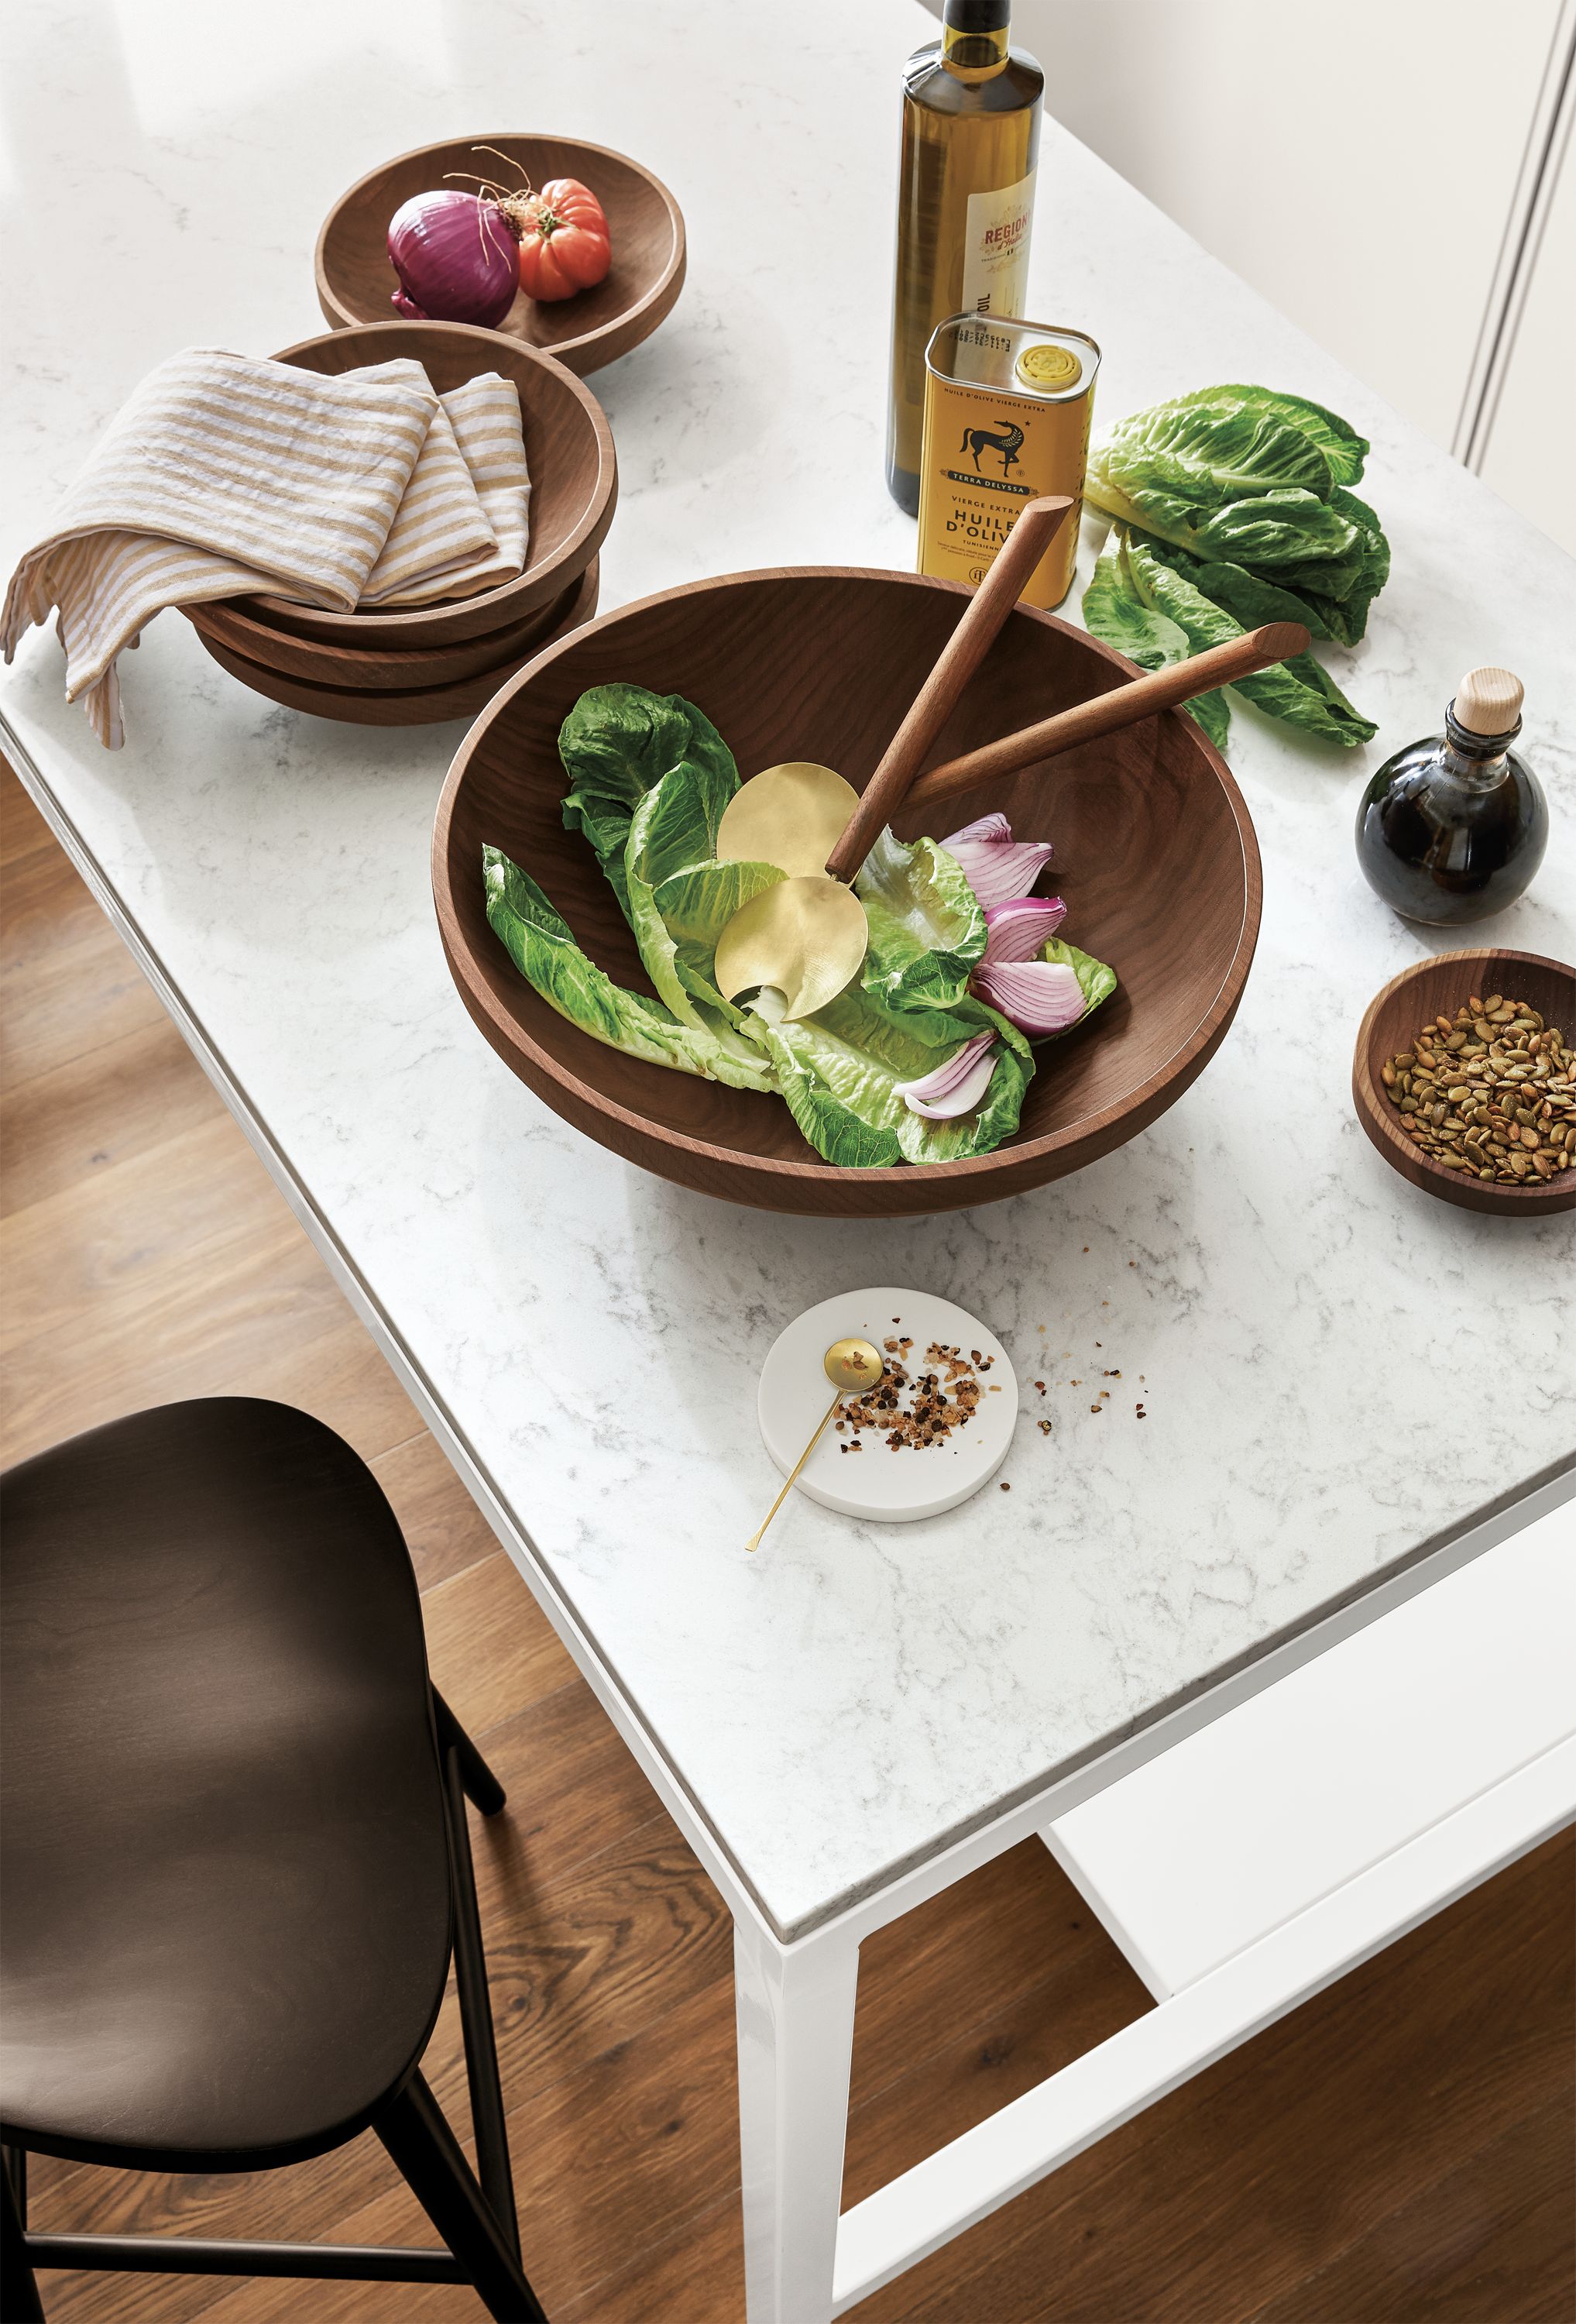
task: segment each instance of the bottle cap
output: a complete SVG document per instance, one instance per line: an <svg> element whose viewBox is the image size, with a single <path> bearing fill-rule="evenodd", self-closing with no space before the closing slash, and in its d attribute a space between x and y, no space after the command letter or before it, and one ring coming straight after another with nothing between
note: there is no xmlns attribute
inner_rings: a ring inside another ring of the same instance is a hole
<svg viewBox="0 0 1576 2324"><path fill-rule="evenodd" d="M1451 711L1456 724L1470 734L1494 738L1511 733L1518 725L1524 696L1523 684L1513 673L1498 666L1487 666L1469 671L1460 682Z"/></svg>
<svg viewBox="0 0 1576 2324"><path fill-rule="evenodd" d="M1027 384L1036 388L1063 390L1074 385L1083 373L1080 359L1071 348L1055 342L1037 342L1026 346L1018 355L1015 367L1018 376Z"/></svg>

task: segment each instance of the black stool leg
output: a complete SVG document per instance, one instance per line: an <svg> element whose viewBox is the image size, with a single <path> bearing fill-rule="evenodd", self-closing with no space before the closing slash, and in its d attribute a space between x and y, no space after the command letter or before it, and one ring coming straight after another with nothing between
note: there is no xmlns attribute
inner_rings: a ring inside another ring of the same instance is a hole
<svg viewBox="0 0 1576 2324"><path fill-rule="evenodd" d="M547 2317L422 2076L417 2071L373 2126L450 2251L461 2264L496 2324L548 2324Z"/></svg>
<svg viewBox="0 0 1576 2324"><path fill-rule="evenodd" d="M27 2150L21 2146L6 2145L0 2151L10 2182L21 2226L25 2231L28 2221Z"/></svg>
<svg viewBox="0 0 1576 2324"><path fill-rule="evenodd" d="M470 2104L481 2184L503 2231L518 2256L520 2239L484 1951L469 1839L460 1751L452 1741L441 1753L449 1830L451 1877L454 1898L454 1955L461 2012Z"/></svg>
<svg viewBox="0 0 1576 2324"><path fill-rule="evenodd" d="M32 2270L27 2257L17 2190L14 2189L12 2172L22 2149L5 2149L5 2167L0 2170L0 2311L7 2324L44 2324L44 2314ZM25 2179L23 2175L22 2192L24 2200Z"/></svg>
<svg viewBox="0 0 1576 2324"><path fill-rule="evenodd" d="M481 1813L488 1817L498 1813L506 1803L505 1790L435 1686L431 1689L440 1755L452 1748L457 1752L465 1791Z"/></svg>

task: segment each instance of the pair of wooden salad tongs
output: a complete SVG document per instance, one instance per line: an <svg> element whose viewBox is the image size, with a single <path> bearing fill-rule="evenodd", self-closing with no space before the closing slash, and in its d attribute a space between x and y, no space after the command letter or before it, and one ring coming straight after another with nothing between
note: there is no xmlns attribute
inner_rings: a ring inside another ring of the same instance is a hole
<svg viewBox="0 0 1576 2324"><path fill-rule="evenodd" d="M800 761L769 769L741 787L721 819L716 847L718 860L772 863L788 875L739 908L722 933L715 954L716 987L730 1001L756 989L781 993L785 1022L806 1016L825 1006L858 975L867 948L869 922L851 883L882 830L902 805L934 804L1113 732L1308 650L1310 634L1296 623L1271 623L1160 670L1146 674L919 776L919 767L1009 614L1026 582L1074 504L1064 497L1045 496L1027 503L862 795L832 770Z"/></svg>

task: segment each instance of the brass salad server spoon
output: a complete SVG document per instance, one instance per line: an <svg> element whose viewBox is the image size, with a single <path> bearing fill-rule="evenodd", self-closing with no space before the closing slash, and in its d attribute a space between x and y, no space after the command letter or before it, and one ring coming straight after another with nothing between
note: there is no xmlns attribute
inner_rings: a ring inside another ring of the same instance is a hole
<svg viewBox="0 0 1576 2324"><path fill-rule="evenodd" d="M796 761L768 770L742 787L721 818L718 859L774 862L790 874L735 912L716 946L717 988L730 1000L759 987L782 994L784 1021L813 1014L854 980L868 947L868 922L851 882L885 825L900 807L934 806L1304 653L1312 642L1306 627L1294 622L1271 622L1154 672L1142 672L1068 708L917 776L917 767L999 632L1024 583L1071 504L1050 495L1028 503L862 795L829 769ZM848 816L822 871L799 869L818 856L836 815Z"/></svg>
<svg viewBox="0 0 1576 2324"><path fill-rule="evenodd" d="M723 932L715 954L716 986L729 1001L753 988L774 989L784 996L783 1019L792 1021L823 1008L857 975L866 952L869 923L851 882L874 842L901 803L922 762L1074 503L1065 496L1044 496L1027 502L862 793L832 770L808 762L790 762L766 770L742 786L721 818L715 851L718 861L770 862L788 875L740 908Z"/></svg>
<svg viewBox="0 0 1576 2324"><path fill-rule="evenodd" d="M757 1549L770 1522L797 1479L819 1439L846 1395L876 1386L884 1375L884 1359L871 1342L856 1338L845 1338L834 1342L824 1357L824 1370L837 1391L797 1463L786 1480L760 1526L746 1545L748 1552Z"/></svg>

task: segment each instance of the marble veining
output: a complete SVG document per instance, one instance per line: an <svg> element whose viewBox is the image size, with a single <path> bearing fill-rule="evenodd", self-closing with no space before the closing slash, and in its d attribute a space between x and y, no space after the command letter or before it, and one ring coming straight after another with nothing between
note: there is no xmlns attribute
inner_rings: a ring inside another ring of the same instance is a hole
<svg viewBox="0 0 1576 2324"><path fill-rule="evenodd" d="M1576 881L1575 566L1051 124L1046 124L1030 310L1090 330L1106 350L1096 421L1212 379L1251 378L1330 401L1374 439L1365 492L1387 524L1396 568L1362 648L1331 663L1382 733L1354 755L1299 742L1239 706L1231 752L1265 853L1264 933L1240 1018L1221 1055L1171 1114L1118 1154L1028 1198L901 1226L775 1219L713 1203L634 1171L559 1121L507 1073L466 1020L440 959L427 874L429 818L457 729L380 733L312 722L246 693L167 614L123 664L128 747L109 757L62 700L59 646L34 634L0 688L0 707L571 1602L644 1723L784 1933L807 1927L1570 1453L1576 1430L1570 1221L1475 1219L1405 1187L1367 1146L1349 1106L1350 1045L1367 999L1433 941L1378 907L1358 876L1350 833L1366 774L1436 719L1464 668L1505 659L1526 679L1525 750L1551 790L1554 835L1540 880L1480 939L1571 957ZM47 0L18 0L4 29L15 107L7 161L8 340L0 554L12 565L99 429L151 364L187 342L266 352L317 328L309 259L318 219L341 188L391 152L472 125L552 125L639 153L676 189L690 229L690 280L674 316L649 345L595 377L619 445L622 497L603 562L604 607L707 572L798 561L911 566L914 531L883 492L880 446L899 66L934 24L911 0L803 15L696 0L676 42L668 12L615 0L584 14L490 0L410 12L372 2L226 20L222 39L178 40L175 18L87 0L64 43ZM940 1519L885 1529L797 1502L754 1559L742 1546L775 1485L752 1411L759 1363L786 1317L841 1287L881 1279L919 1283L980 1313L1008 1344L1026 1391L1009 1481ZM61 253L91 252L89 300Z"/></svg>

